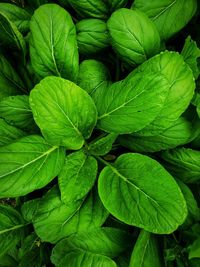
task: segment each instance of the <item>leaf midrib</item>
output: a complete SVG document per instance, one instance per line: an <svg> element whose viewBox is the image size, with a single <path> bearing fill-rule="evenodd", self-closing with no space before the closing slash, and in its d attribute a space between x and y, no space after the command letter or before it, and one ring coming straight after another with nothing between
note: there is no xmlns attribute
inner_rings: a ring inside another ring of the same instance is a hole
<svg viewBox="0 0 200 267"><path fill-rule="evenodd" d="M39 160L44 157L45 157L55 150L58 149L58 146L54 146L52 147L41 155L30 161L15 169L7 173L4 173L4 174L0 176L0 178L2 178L9 175L14 173L22 169L23 169L32 164L38 160ZM12 153L12 152L13 151L9 152Z"/></svg>

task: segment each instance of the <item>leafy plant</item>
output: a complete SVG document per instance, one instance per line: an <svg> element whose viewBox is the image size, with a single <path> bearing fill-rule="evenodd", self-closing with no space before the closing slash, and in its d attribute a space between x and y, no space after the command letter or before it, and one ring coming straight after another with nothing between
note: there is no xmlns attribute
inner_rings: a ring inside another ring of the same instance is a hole
<svg viewBox="0 0 200 267"><path fill-rule="evenodd" d="M43 267L47 266L66 267L200 267L200 193L200 122L199 61L200 55L199 28L194 26L200 22L199 8L196 0L181 1L105 0L61 0L57 1L43 0L0 1L0 267Z"/></svg>

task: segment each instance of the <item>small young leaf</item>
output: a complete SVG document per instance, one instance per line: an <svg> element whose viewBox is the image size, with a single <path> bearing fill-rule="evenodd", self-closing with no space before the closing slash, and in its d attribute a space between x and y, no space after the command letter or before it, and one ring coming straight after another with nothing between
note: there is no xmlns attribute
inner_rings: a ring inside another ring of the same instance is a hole
<svg viewBox="0 0 200 267"><path fill-rule="evenodd" d="M71 154L66 157L65 163L58 177L59 188L61 192L61 200L67 204L71 202L83 199L87 194L93 186L96 178L97 172L97 163L96 159L91 156L86 155L83 151L79 151Z"/></svg>
<svg viewBox="0 0 200 267"><path fill-rule="evenodd" d="M92 93L99 88L99 87L103 82L108 81L111 79L110 74L108 69L104 64L99 61L90 59L91 60L85 60L81 62L79 69L78 81L78 85L87 92L92 95Z"/></svg>
<svg viewBox="0 0 200 267"><path fill-rule="evenodd" d="M198 258L200 258L200 238L199 238L195 240L192 245L190 245L188 249L189 249L189 259Z"/></svg>
<svg viewBox="0 0 200 267"><path fill-rule="evenodd" d="M107 154L112 148L112 146L115 141L117 137L117 134L113 133L111 133L99 138L90 143L88 147L88 151L93 155L99 156L103 156Z"/></svg>
<svg viewBox="0 0 200 267"><path fill-rule="evenodd" d="M195 79L197 79L200 73L200 69L198 65L200 57L200 50L197 46L196 42L192 40L190 36L189 35L185 41L185 43L181 53L186 63L189 65L193 72Z"/></svg>
<svg viewBox="0 0 200 267"><path fill-rule="evenodd" d="M134 267L138 266L143 267L163 267L163 264L161 258L161 254L158 245L158 243L155 236L152 234L143 230L141 230L140 234L137 240L132 253L130 262L129 267Z"/></svg>

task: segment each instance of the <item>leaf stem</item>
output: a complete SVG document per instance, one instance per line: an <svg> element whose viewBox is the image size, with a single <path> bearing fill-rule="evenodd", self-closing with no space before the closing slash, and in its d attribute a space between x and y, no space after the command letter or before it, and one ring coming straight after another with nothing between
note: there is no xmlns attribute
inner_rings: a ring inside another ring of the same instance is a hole
<svg viewBox="0 0 200 267"><path fill-rule="evenodd" d="M112 167L112 165L100 157L99 156L95 156L96 158L97 159L105 165L111 167Z"/></svg>

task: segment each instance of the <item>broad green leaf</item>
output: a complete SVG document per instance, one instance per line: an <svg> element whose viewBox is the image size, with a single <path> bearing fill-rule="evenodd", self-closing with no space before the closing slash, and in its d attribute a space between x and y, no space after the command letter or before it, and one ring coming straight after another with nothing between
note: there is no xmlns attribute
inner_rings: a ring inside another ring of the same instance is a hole
<svg viewBox="0 0 200 267"><path fill-rule="evenodd" d="M105 65L99 61L91 59L87 60L85 60L81 62L79 70L78 80L78 84L81 88L85 90L90 94L94 93L95 89L96 91L102 83L111 79L109 71Z"/></svg>
<svg viewBox="0 0 200 267"><path fill-rule="evenodd" d="M0 117L2 118L9 124L22 129L28 129L30 132L30 129L37 128L33 119L33 115L29 105L29 97L26 95L21 95L19 96L12 96L4 98L0 103Z"/></svg>
<svg viewBox="0 0 200 267"><path fill-rule="evenodd" d="M92 191L84 201L80 201L68 203L67 205L62 202L60 197L60 193L57 187L53 187L43 198L32 201L27 202L23 205L22 210L23 215L25 219L28 219L33 222L34 227L37 234L41 239L43 241L54 243L58 242L61 239L75 233L101 226L107 218L108 214L104 208L96 192Z"/></svg>
<svg viewBox="0 0 200 267"><path fill-rule="evenodd" d="M63 259L62 259L54 266L59 267L64 267L68 266L75 267L81 266L82 267L89 267L87 266L94 267L117 267L116 263L111 259L105 256L101 255L84 252L83 252L80 250L74 250L65 255Z"/></svg>
<svg viewBox="0 0 200 267"><path fill-rule="evenodd" d="M161 258L160 248L158 247L158 243L156 237L152 234L143 230L140 233L138 238L134 246L130 262L129 267L134 267L138 266L143 267L163 267L163 264Z"/></svg>
<svg viewBox="0 0 200 267"><path fill-rule="evenodd" d="M66 2L70 4L81 17L91 17L101 19L105 19L108 17L109 9L104 1L105 0L78 0L80 1L74 0L65 0ZM62 0L63 2L65 1L63 0Z"/></svg>
<svg viewBox="0 0 200 267"><path fill-rule="evenodd" d="M0 7L1 13L3 13L11 22L15 24L18 29L21 33L27 33L29 29L29 22L31 18L31 15L24 9L19 7L19 6L7 3L0 3Z"/></svg>
<svg viewBox="0 0 200 267"><path fill-rule="evenodd" d="M197 79L200 73L200 68L199 64L200 56L200 50L197 46L196 42L192 40L190 36L188 36L186 40L183 48L181 54L183 57L186 63L189 65L193 72L195 79Z"/></svg>
<svg viewBox="0 0 200 267"><path fill-rule="evenodd" d="M164 161L164 166L175 176L181 180L186 183L195 183L199 181L200 179L200 163L199 165L200 159L200 151L195 150L188 148L187 148L182 147L174 149L165 151L162 152L161 156Z"/></svg>
<svg viewBox="0 0 200 267"><path fill-rule="evenodd" d="M12 95L22 94L22 92L26 92L26 90L25 86L23 82L15 70L11 65L6 59L3 55L0 54L0 100L5 97Z"/></svg>
<svg viewBox="0 0 200 267"><path fill-rule="evenodd" d="M7 197L13 197L22 196L27 194L35 190L43 187L49 183L53 178L55 178L60 171L64 162L64 149L49 145L41 136L33 135L31 136L24 137L18 140L13 143L7 145L0 148L0 198Z"/></svg>
<svg viewBox="0 0 200 267"><path fill-rule="evenodd" d="M108 28L111 38L111 43L113 48L123 61L127 63L132 66L137 65L142 63L150 57L158 53L160 49L160 39L159 34L155 26L147 16L143 13L138 10L132 10L123 8L118 10L113 13L107 23Z"/></svg>
<svg viewBox="0 0 200 267"><path fill-rule="evenodd" d="M184 221L187 215L187 209L185 200L177 184L173 178L159 163L147 156L134 153L129 153L121 155L114 164L110 164L101 171L98 183L98 189L100 197L106 209L115 217L125 223L142 228L152 233L167 234L176 230Z"/></svg>
<svg viewBox="0 0 200 267"><path fill-rule="evenodd" d="M2 119L0 119L0 146L3 146L11 143L17 139L19 139L27 135L25 132L15 127L8 124Z"/></svg>
<svg viewBox="0 0 200 267"><path fill-rule="evenodd" d="M59 242L58 242L53 250L51 258L53 262L57 265L59 265L59 261L66 255L74 250L79 250L83 252L102 255L113 258L117 256L130 247L131 243L131 235L125 231L115 228L105 227L100 228L96 228L87 230L70 236L70 237L63 239Z"/></svg>
<svg viewBox="0 0 200 267"><path fill-rule="evenodd" d="M198 258L200 258L200 238L199 238L195 240L192 245L190 245L188 249L189 251L189 259Z"/></svg>
<svg viewBox="0 0 200 267"><path fill-rule="evenodd" d="M83 199L87 194L93 186L96 178L98 165L96 160L94 157L87 155L82 151L78 151L68 155L66 158L65 163L58 177L59 188L61 192L61 200L67 204L71 202Z"/></svg>
<svg viewBox="0 0 200 267"><path fill-rule="evenodd" d="M195 13L197 8L197 0L161 0L163 1L157 0L153 0L149 1L143 0L135 0L132 6L146 13L149 18L154 22L159 32L162 39L166 40L173 36L173 35L179 31L188 23Z"/></svg>
<svg viewBox="0 0 200 267"><path fill-rule="evenodd" d="M159 72L161 76L165 77L168 82L168 93L164 104L157 117L139 133L142 135L147 135L145 136L156 135L163 131L168 127L172 125L182 114L186 110L190 103L192 99L194 93L195 85L193 74L190 68L184 61L182 56L175 52L165 51L145 62L141 65L126 78L126 80L133 79L136 74L142 72L147 74L148 72L157 74L157 76Z"/></svg>
<svg viewBox="0 0 200 267"><path fill-rule="evenodd" d="M189 187L179 180L177 182L179 186L186 201L188 211L188 215L184 223L181 227L183 229L191 227L192 224L200 220L200 210L198 206L197 202L192 192Z"/></svg>
<svg viewBox="0 0 200 267"><path fill-rule="evenodd" d="M42 79L44 77L53 75L62 77L74 81L76 80L78 73L78 51L76 37L76 31L73 22L69 13L61 7L55 4L47 4L39 7L35 12L31 20L30 25L31 34L30 41L30 51L31 63L35 73Z"/></svg>
<svg viewBox="0 0 200 267"><path fill-rule="evenodd" d="M24 221L19 212L12 207L7 205L0 205L0 256L4 255L7 251L16 246L20 241L23 235L23 229L25 225Z"/></svg>
<svg viewBox="0 0 200 267"><path fill-rule="evenodd" d="M97 113L95 105L90 96L82 89L72 82L56 77L47 77L40 82L30 93L30 104L36 124L40 127L42 133L46 139L53 145L64 146L68 149L78 150L83 146L84 140L89 138L96 123L97 117Z"/></svg>
<svg viewBox="0 0 200 267"><path fill-rule="evenodd" d="M113 133L123 134L135 132L140 130L154 120L161 110L165 100L168 89L168 83L166 79L159 72L155 73L151 73L150 71L146 71L137 73L129 79L118 82L113 84L109 87L101 88L103 89L99 96L97 101L95 101L99 115L98 120L98 128L110 133L115 132Z"/></svg>
<svg viewBox="0 0 200 267"><path fill-rule="evenodd" d="M71 260L73 262L72 267L79 266L78 263L84 254L85 258L82 261L80 266L112 266L109 260L107 264L104 257L114 257L118 256L121 252L125 251L130 245L131 236L127 233L121 230L113 228L108 228L97 228L70 236L70 237L62 240L56 245L52 252L51 261L57 266L66 266L67 260ZM93 263L92 259L96 260Z"/></svg>
<svg viewBox="0 0 200 267"><path fill-rule="evenodd" d="M80 54L87 55L98 53L102 51L106 48L109 47L110 43L109 32L108 34L106 22L102 21L104 20L95 19L89 18L91 19L86 19L79 21L76 25L78 46Z"/></svg>
<svg viewBox="0 0 200 267"><path fill-rule="evenodd" d="M107 154L112 148L112 146L115 141L117 137L118 136L114 133L112 133L105 135L101 136L93 141L88 145L88 151L93 155L102 156Z"/></svg>
<svg viewBox="0 0 200 267"><path fill-rule="evenodd" d="M19 53L20 52L23 58L25 57L26 49L26 45L25 40L24 40L22 35L18 30L14 23L7 17L1 9L0 10L0 29L1 27L0 36L0 45L6 48L8 48L8 47L13 50L15 50Z"/></svg>
<svg viewBox="0 0 200 267"><path fill-rule="evenodd" d="M143 136L135 134L129 135L125 135L119 136L119 138L118 139L121 145L133 151L140 152L157 152L161 150L164 150L174 148L180 145L182 145L190 142L194 135L194 128L192 122L183 117L179 117L173 124L157 135L151 136Z"/></svg>

